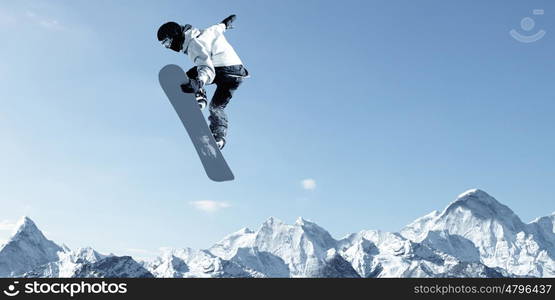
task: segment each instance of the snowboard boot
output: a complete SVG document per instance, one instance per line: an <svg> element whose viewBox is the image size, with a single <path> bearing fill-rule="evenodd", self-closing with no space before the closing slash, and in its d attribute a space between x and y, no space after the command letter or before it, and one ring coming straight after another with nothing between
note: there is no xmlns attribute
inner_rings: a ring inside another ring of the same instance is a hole
<svg viewBox="0 0 555 300"><path fill-rule="evenodd" d="M220 150L222 150L224 147L226 143L226 141L223 137L219 137L215 136L214 137L216 141L216 143Z"/></svg>
<svg viewBox="0 0 555 300"><path fill-rule="evenodd" d="M206 96L206 91L203 89L201 89L195 94L196 98L196 99L199 105L200 110L202 110L207 106L208 102Z"/></svg>

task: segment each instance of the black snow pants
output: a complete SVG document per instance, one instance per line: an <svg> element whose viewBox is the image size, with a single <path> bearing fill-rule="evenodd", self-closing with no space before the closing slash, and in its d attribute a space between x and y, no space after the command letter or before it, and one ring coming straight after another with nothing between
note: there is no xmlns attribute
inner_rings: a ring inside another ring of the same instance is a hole
<svg viewBox="0 0 555 300"><path fill-rule="evenodd" d="M248 76L248 72L243 65L232 65L234 66L215 67L216 76L212 82L217 85L215 92L210 102L209 109L210 114L209 118L211 131L216 138L223 138L227 135L228 121L227 115L224 110L227 105L245 77ZM186 72L189 78L197 78L198 75L196 66Z"/></svg>

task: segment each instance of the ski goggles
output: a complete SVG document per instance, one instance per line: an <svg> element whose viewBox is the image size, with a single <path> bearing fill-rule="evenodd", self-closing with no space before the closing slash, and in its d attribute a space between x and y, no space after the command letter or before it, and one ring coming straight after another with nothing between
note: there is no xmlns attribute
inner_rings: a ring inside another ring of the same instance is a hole
<svg viewBox="0 0 555 300"><path fill-rule="evenodd" d="M171 38L166 38L162 40L161 43L164 47L170 49L171 47L171 45L173 41Z"/></svg>

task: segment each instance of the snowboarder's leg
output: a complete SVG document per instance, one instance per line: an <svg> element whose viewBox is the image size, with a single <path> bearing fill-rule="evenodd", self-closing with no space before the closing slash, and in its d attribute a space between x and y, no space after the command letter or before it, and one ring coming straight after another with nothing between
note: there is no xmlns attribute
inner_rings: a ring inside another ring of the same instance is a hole
<svg viewBox="0 0 555 300"><path fill-rule="evenodd" d="M210 124L210 128L217 142L222 145L219 147L222 148L225 143L225 137L227 133L228 123L228 119L224 110L231 99L234 93L242 82L243 78L235 76L227 76L223 75L215 81L217 87L209 107L210 114L209 118Z"/></svg>
<svg viewBox="0 0 555 300"><path fill-rule="evenodd" d="M196 94L195 93L196 99L199 104L200 109L202 110L206 107L208 103L206 93L206 89L202 88ZM198 75L197 67L193 67L186 72L187 77L190 79L197 79ZM190 91L187 91L187 85L185 85L182 89L186 92L193 92L195 91L191 88L190 87Z"/></svg>

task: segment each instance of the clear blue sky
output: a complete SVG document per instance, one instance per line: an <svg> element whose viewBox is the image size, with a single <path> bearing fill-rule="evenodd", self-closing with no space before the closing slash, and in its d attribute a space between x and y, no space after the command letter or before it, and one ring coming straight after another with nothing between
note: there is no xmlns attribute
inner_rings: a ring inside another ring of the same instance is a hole
<svg viewBox="0 0 555 300"><path fill-rule="evenodd" d="M255 228L271 215L291 223L300 215L325 227L337 238L347 233L365 229L399 230L402 226L435 209L442 209L460 193L471 188L482 188L514 210L525 222L555 211L552 188L555 175L555 91L552 78L555 73L555 4L549 1L80 1L1 1L0 7L0 182L0 238L7 238L9 226L22 215L30 215L50 238L74 248L88 245L115 254L147 255L163 246L204 248L241 227ZM224 152L238 179L224 184L209 181L185 132L157 82L157 71L169 62L191 67L186 57L164 49L154 38L159 24L171 20L206 28L233 13L238 15L234 30L225 33L253 75L237 92L228 109L230 121L229 142ZM513 28L526 35L544 28L547 36L534 43L519 43L508 34ZM523 17L533 17L536 27L528 33L519 28ZM198 201L212 201L213 212L199 210ZM315 189L304 189L300 181L314 179ZM544 15L532 15L532 9L544 9Z"/></svg>

